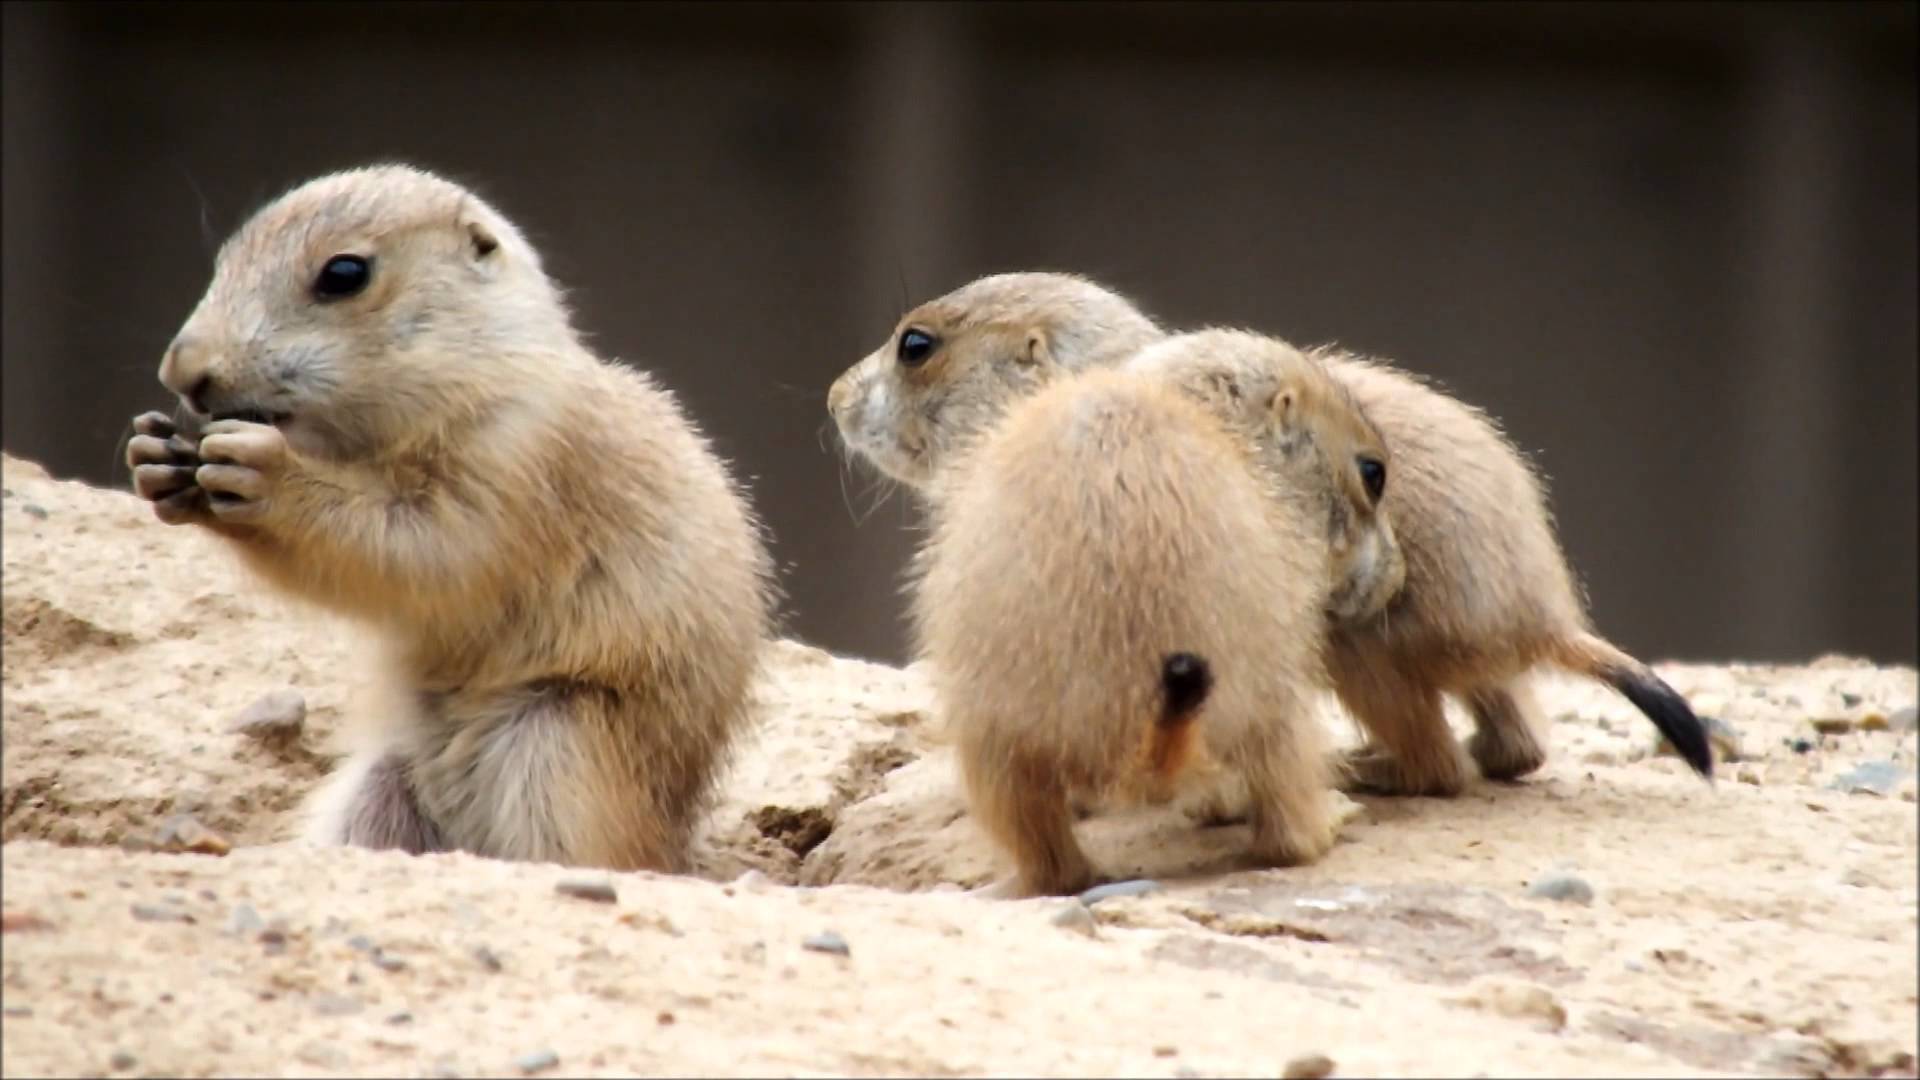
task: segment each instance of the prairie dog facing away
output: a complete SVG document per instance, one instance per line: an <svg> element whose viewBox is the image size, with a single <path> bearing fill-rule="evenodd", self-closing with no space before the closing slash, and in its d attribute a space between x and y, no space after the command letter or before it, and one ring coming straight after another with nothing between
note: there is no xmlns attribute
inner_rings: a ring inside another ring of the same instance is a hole
<svg viewBox="0 0 1920 1080"><path fill-rule="evenodd" d="M1280 865L1313 861L1333 843L1324 734L1312 711L1329 583L1326 539L1311 499L1299 498L1283 477L1264 478L1245 443L1183 393L1155 379L1101 369L1051 383L1016 405L963 460L937 477L930 535L912 565L914 632L945 721L955 736L967 800L976 819L1017 864L1019 892L1079 892L1100 877L1073 835L1070 802L1163 803L1226 769L1249 791L1254 859ZM1305 410L1294 408L1292 422L1311 422Z"/></svg>
<svg viewBox="0 0 1920 1080"><path fill-rule="evenodd" d="M1073 275L1043 271L987 275L903 314L886 343L839 375L829 390L828 405L844 444L887 476L923 493L937 465L953 456L965 440L985 431L1008 405L1065 373L1112 364L1142 345L1159 338L1163 332L1131 302L1105 288Z"/></svg>
<svg viewBox="0 0 1920 1080"><path fill-rule="evenodd" d="M1543 487L1527 463L1488 416L1389 366L1325 349L1312 353L1351 395L1391 449L1394 461L1385 503L1405 572L1397 600L1373 615L1353 619L1366 605L1350 605L1329 650L1342 700L1374 744L1351 759L1359 786L1392 793L1450 795L1464 787L1469 770L1445 723L1441 694L1457 696L1472 715L1476 730L1465 748L1484 776L1517 779L1545 763L1540 720L1524 675L1542 662L1607 682L1647 715L1697 772L1711 778L1713 758L1704 727L1680 695L1643 664L1594 634L1547 513ZM884 409L834 410L849 446L886 467L869 447L890 445L892 424L916 423L917 473L894 472L905 483L938 471L952 457L935 451L965 445L963 423L996 416L1031 387L1003 357L997 365L972 372L966 388L968 407L912 416L911 400L883 399ZM1107 290L1104 303L1083 298L1099 285L1077 278L1081 305L1053 312L1051 324L1070 323L1075 310L1099 311L1102 322L1133 325L1122 347L1086 350L1095 363L1122 363L1140 349L1147 329L1117 311L1129 301ZM1219 380L1200 363L1179 364L1181 383L1220 412ZM915 400L955 392L943 387L918 385ZM877 353L841 377L843 382L881 357ZM1084 341L1094 336L1091 324L1065 339ZM926 432L929 422L956 430Z"/></svg>
<svg viewBox="0 0 1920 1080"><path fill-rule="evenodd" d="M611 867L677 870L731 744L749 720L749 684L775 599L760 529L728 472L670 394L645 374L598 359L580 341L561 296L523 235L489 204L452 182L402 165L332 173L296 188L259 211L220 249L210 287L166 353L160 380L207 423L197 446L159 412L138 417L128 452L137 490L166 521L215 531L273 588L368 623L382 643L394 692L356 750L308 803L310 840Z"/></svg>

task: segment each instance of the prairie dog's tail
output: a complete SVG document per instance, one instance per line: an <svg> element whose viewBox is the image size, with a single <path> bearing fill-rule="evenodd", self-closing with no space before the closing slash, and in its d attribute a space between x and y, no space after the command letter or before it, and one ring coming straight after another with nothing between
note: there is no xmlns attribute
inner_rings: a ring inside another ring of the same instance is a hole
<svg viewBox="0 0 1920 1080"><path fill-rule="evenodd" d="M1213 676L1209 665L1205 659L1193 653L1182 652L1166 655L1161 664L1162 707L1152 732L1149 750L1149 762L1153 776L1160 781L1169 780L1181 770L1191 755L1195 729L1194 721L1213 687Z"/></svg>
<svg viewBox="0 0 1920 1080"><path fill-rule="evenodd" d="M1648 717L1682 757L1701 777L1713 778L1713 758L1708 730L1683 697L1645 665L1596 635L1584 633L1561 643L1551 659L1568 670L1591 677L1610 685Z"/></svg>

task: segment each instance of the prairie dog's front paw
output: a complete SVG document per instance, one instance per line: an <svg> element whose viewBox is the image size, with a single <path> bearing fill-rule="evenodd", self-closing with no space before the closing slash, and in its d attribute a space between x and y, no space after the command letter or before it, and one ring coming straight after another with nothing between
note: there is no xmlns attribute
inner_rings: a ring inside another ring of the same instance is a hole
<svg viewBox="0 0 1920 1080"><path fill-rule="evenodd" d="M239 420L221 420L208 425L199 447L200 464L193 477L206 494L212 515L227 524L256 524L265 518L287 459L287 446L281 431L269 425Z"/></svg>
<svg viewBox="0 0 1920 1080"><path fill-rule="evenodd" d="M137 416L132 423L134 434L127 444L126 462L133 475L135 494L152 504L157 517L167 524L182 524L205 519L209 512L207 495L196 482L195 474L201 463L195 442L180 432L174 420L164 413L153 411Z"/></svg>

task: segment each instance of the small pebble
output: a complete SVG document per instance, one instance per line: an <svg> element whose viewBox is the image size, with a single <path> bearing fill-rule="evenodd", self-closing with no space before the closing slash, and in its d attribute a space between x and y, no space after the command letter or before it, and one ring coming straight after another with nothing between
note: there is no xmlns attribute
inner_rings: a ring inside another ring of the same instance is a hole
<svg viewBox="0 0 1920 1080"><path fill-rule="evenodd" d="M1147 895L1161 890L1162 886L1156 881L1149 879L1135 879L1126 881L1109 883L1096 886L1085 891L1078 896L1079 902L1090 907L1104 900L1116 898Z"/></svg>
<svg viewBox="0 0 1920 1080"><path fill-rule="evenodd" d="M1052 925L1093 937L1096 930L1096 921L1090 909L1083 903L1075 901L1063 907L1052 916L1051 921Z"/></svg>
<svg viewBox="0 0 1920 1080"><path fill-rule="evenodd" d="M1742 783L1755 786L1759 786L1762 782L1760 775L1754 768L1743 766L1736 773L1737 780Z"/></svg>
<svg viewBox="0 0 1920 1080"><path fill-rule="evenodd" d="M357 934L347 939L346 943L348 947L358 951L371 953L377 951L377 946L366 936Z"/></svg>
<svg viewBox="0 0 1920 1080"><path fill-rule="evenodd" d="M656 1023L661 1026L670 1026L676 1023L676 1018L671 1011L660 1011L656 1017Z"/></svg>
<svg viewBox="0 0 1920 1080"><path fill-rule="evenodd" d="M1862 699L1859 695L1853 693L1842 691L1839 695L1844 707L1851 708L1857 706L1861 703Z"/></svg>
<svg viewBox="0 0 1920 1080"><path fill-rule="evenodd" d="M129 1052L122 1050L112 1053L109 1062L110 1068L115 1071L124 1071L134 1068L137 1063L137 1058Z"/></svg>
<svg viewBox="0 0 1920 1080"><path fill-rule="evenodd" d="M1810 740L1803 737L1797 737L1790 742L1790 747L1795 754L1804 755L1811 752L1814 748L1815 744Z"/></svg>
<svg viewBox="0 0 1920 1080"><path fill-rule="evenodd" d="M23 1018L32 1017L33 1011L30 1007L22 1006L7 1006L0 1010L0 1013L8 1017Z"/></svg>
<svg viewBox="0 0 1920 1080"><path fill-rule="evenodd" d="M1920 723L1920 706L1910 704L1892 712L1888 718L1888 727L1894 731L1914 731Z"/></svg>
<svg viewBox="0 0 1920 1080"><path fill-rule="evenodd" d="M1316 1053L1297 1057L1287 1062L1282 1071L1282 1077L1286 1080L1321 1080L1332 1075L1335 1065L1332 1059L1323 1054Z"/></svg>
<svg viewBox="0 0 1920 1080"><path fill-rule="evenodd" d="M25 512L39 520L45 521L48 517L49 513L45 508L33 503L23 503L21 509Z"/></svg>
<svg viewBox="0 0 1920 1080"><path fill-rule="evenodd" d="M253 934L267 928L267 923L259 917L259 911L253 911L253 903L236 903L233 914L227 917L227 934Z"/></svg>
<svg viewBox="0 0 1920 1080"><path fill-rule="evenodd" d="M1528 892L1531 896L1559 901L1590 904L1594 898L1594 889L1583 879L1569 874L1557 874L1539 879L1529 887Z"/></svg>
<svg viewBox="0 0 1920 1080"><path fill-rule="evenodd" d="M230 731L265 741L283 740L299 735L303 728L308 707L302 694L292 690L280 690L263 695L242 711L229 727Z"/></svg>
<svg viewBox="0 0 1920 1080"><path fill-rule="evenodd" d="M397 1026L411 1023L414 1018L412 1012L402 1011L390 1015L385 1018L386 1023Z"/></svg>
<svg viewBox="0 0 1920 1080"><path fill-rule="evenodd" d="M850 956L850 947L844 938L837 932L829 930L807 937L802 944L804 949L841 956Z"/></svg>
<svg viewBox="0 0 1920 1080"><path fill-rule="evenodd" d="M1834 735L1843 734L1853 729L1854 722L1851 718L1841 717L1822 717L1810 719L1810 724L1819 733L1825 735Z"/></svg>
<svg viewBox="0 0 1920 1080"><path fill-rule="evenodd" d="M191 914L176 909L146 904L132 904L131 913L136 920L151 922L175 922L192 923L196 921Z"/></svg>
<svg viewBox="0 0 1920 1080"><path fill-rule="evenodd" d="M474 960L485 970L491 973L497 973L503 970L503 965L499 957L488 947L484 945L473 947L471 954Z"/></svg>
<svg viewBox="0 0 1920 1080"><path fill-rule="evenodd" d="M523 1055L516 1060L515 1064L523 1073L530 1074L538 1073L556 1067L559 1063L559 1058L556 1052L550 1049L544 1049Z"/></svg>
<svg viewBox="0 0 1920 1080"><path fill-rule="evenodd" d="M609 882L572 879L560 881L555 888L559 894L599 903L613 903L617 901L617 893Z"/></svg>
<svg viewBox="0 0 1920 1080"><path fill-rule="evenodd" d="M1858 730L1876 732L1889 730L1889 718L1878 712L1869 712L1860 717L1858 725Z"/></svg>
<svg viewBox="0 0 1920 1080"><path fill-rule="evenodd" d="M188 853L223 856L231 851L232 845L224 836L205 827L189 814L177 814L167 819L156 832L153 844L155 850L171 853Z"/></svg>
<svg viewBox="0 0 1920 1080"><path fill-rule="evenodd" d="M1828 787L1853 794L1868 794L1883 796L1893 792L1905 773L1893 760L1863 762L1830 782Z"/></svg>
<svg viewBox="0 0 1920 1080"><path fill-rule="evenodd" d="M387 955L381 950L377 948L373 951L372 960L374 965L384 971L390 972L398 972L406 969L407 965L405 961L399 958Z"/></svg>
<svg viewBox="0 0 1920 1080"><path fill-rule="evenodd" d="M1176 1056L1178 1052L1176 1047L1169 1045L1156 1045L1152 1051L1155 1057L1169 1057Z"/></svg>

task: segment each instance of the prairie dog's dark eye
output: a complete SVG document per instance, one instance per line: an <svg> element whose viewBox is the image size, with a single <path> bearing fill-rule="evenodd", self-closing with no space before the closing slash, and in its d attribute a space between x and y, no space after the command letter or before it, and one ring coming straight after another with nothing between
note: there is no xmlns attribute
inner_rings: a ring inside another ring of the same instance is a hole
<svg viewBox="0 0 1920 1080"><path fill-rule="evenodd" d="M900 363L908 367L917 367L926 362L938 347L939 341L929 333L917 329L909 328L902 333L899 341L897 353Z"/></svg>
<svg viewBox="0 0 1920 1080"><path fill-rule="evenodd" d="M368 259L352 255L336 255L328 260L315 280L313 287L316 296L323 300L339 299L357 294L365 288L371 278L371 264Z"/></svg>
<svg viewBox="0 0 1920 1080"><path fill-rule="evenodd" d="M1383 495L1387 474L1385 465L1377 459L1365 456L1356 458L1363 485L1371 502L1377 504Z"/></svg>

